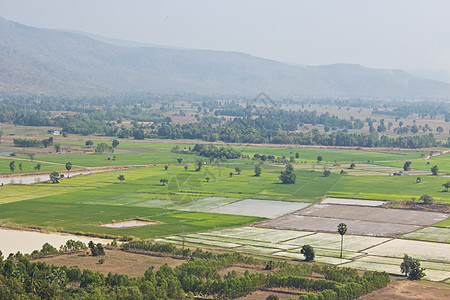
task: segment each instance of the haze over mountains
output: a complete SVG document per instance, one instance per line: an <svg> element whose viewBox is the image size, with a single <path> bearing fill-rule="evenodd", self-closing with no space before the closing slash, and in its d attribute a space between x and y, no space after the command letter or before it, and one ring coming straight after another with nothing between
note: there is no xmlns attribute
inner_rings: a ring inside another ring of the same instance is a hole
<svg viewBox="0 0 450 300"><path fill-rule="evenodd" d="M340 64L317 66L295 66L236 52L183 49L164 47L125 47L112 44L107 39L100 41L85 35L69 32L30 27L0 18L0 92L10 94L77 95L102 95L144 93L159 95L190 94L221 96L243 96L252 97L262 91L273 97L300 97L304 96L323 97L345 97L450 99L450 84L448 83L420 78L400 70L373 69L356 65Z"/></svg>

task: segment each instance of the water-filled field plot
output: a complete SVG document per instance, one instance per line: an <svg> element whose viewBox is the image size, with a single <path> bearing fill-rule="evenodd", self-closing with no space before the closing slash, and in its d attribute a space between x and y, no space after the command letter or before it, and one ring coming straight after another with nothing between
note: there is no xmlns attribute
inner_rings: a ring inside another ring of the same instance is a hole
<svg viewBox="0 0 450 300"><path fill-rule="evenodd" d="M347 205L368 206L380 206L384 204L385 203L384 201L370 200L359 199L339 198L326 198L320 203L325 204L334 204Z"/></svg>
<svg viewBox="0 0 450 300"><path fill-rule="evenodd" d="M389 237L407 233L438 222L446 219L449 215L442 213L380 208L378 207L366 207L355 205L316 204L302 210L274 219L262 222L257 225L259 227L280 229L299 230L313 231L336 232L339 223L343 223L347 224L349 234L376 236L385 236Z"/></svg>
<svg viewBox="0 0 450 300"><path fill-rule="evenodd" d="M260 200L254 199L248 199L244 200L221 206L211 209L210 212L228 214L264 217L269 218L273 218L281 216L306 207L310 205L310 203L289 202L281 201Z"/></svg>
<svg viewBox="0 0 450 300"><path fill-rule="evenodd" d="M180 244L184 243L192 246L239 251L255 255L263 255L288 259L303 260L304 256L300 252L301 246L308 244L314 247L316 255L315 261L341 266L352 267L366 270L385 271L394 274L400 274L400 266L404 253L420 260L422 266L426 268L427 280L442 281L450 278L450 245L438 243L355 235L345 234L343 248L343 257L340 259L340 242L341 238L338 233L317 233L306 231L284 230L246 226L239 228L232 228L199 233L188 234L184 236L170 236L156 241Z"/></svg>
<svg viewBox="0 0 450 300"><path fill-rule="evenodd" d="M430 242L419 241L398 239L395 239L374 247L365 251L368 253L374 255L402 258L405 253L417 259L425 260L429 260L440 261L450 263L450 244L446 244Z"/></svg>
<svg viewBox="0 0 450 300"><path fill-rule="evenodd" d="M432 227L427 227L414 232L409 233L401 237L415 240L432 241L447 243L450 243L450 228Z"/></svg>

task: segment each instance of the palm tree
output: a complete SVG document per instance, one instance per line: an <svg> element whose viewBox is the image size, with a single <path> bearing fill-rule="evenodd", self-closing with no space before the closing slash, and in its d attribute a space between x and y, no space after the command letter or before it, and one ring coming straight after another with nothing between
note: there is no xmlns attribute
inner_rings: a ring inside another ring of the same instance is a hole
<svg viewBox="0 0 450 300"><path fill-rule="evenodd" d="M338 232L341 236L341 247L340 258L342 258L343 241L343 237L347 231L347 225L344 223L340 223L338 226Z"/></svg>
<svg viewBox="0 0 450 300"><path fill-rule="evenodd" d="M72 167L72 163L71 162L67 162L65 166L67 171L68 171L68 179L70 176L70 171Z"/></svg>

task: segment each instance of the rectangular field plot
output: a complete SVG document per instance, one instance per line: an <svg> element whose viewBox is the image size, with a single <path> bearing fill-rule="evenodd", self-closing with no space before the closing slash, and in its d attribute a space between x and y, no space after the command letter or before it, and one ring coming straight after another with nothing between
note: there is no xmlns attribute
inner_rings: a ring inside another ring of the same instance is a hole
<svg viewBox="0 0 450 300"><path fill-rule="evenodd" d="M374 200L353 199L347 198L326 198L320 203L325 204L334 204L347 205L368 206L380 206L384 204L386 202Z"/></svg>
<svg viewBox="0 0 450 300"><path fill-rule="evenodd" d="M287 230L281 230L264 228L252 227L244 227L240 228L237 228L214 231L210 232L210 234L220 236L230 237L239 239L252 240L272 243L276 243L288 240L307 235L313 234L314 232L299 231Z"/></svg>
<svg viewBox="0 0 450 300"><path fill-rule="evenodd" d="M285 244L296 245L300 247L304 245L308 244L314 247L321 248L336 250L340 250L340 244L341 238L339 234L323 233L317 233L315 234L298 238L285 242ZM361 236L349 235L345 235L344 238L343 249L347 251L353 251L357 252L382 243L390 240L386 238L375 237Z"/></svg>
<svg viewBox="0 0 450 300"><path fill-rule="evenodd" d="M288 230L322 231L329 232L336 232L339 223L344 223L348 225L348 234L375 236L388 236L388 237L397 235L420 229L420 226L398 224L373 222L358 220L352 220L332 218L294 215L293 214L271 220L260 222L257 226L265 228L272 228Z"/></svg>
<svg viewBox="0 0 450 300"><path fill-rule="evenodd" d="M212 209L207 212L209 212L229 214L233 214L249 216L256 216L270 218L274 218L306 207L310 205L310 203L289 202L283 201L260 200L254 199L247 199L244 200L225 205L220 206Z"/></svg>
<svg viewBox="0 0 450 300"><path fill-rule="evenodd" d="M374 271L385 271L392 274L397 274L401 275L400 266L403 260L402 259L368 256L356 260L352 262L344 264L342 266ZM426 275L425 279L436 281L441 281L446 279L450 277L450 264L439 263L433 262L421 261L421 267L424 267Z"/></svg>
<svg viewBox="0 0 450 300"><path fill-rule="evenodd" d="M373 255L403 258L403 255L406 253L414 258L422 260L431 260L442 261L450 264L450 244L446 244L430 242L416 241L412 240L394 239L383 244L376 246L365 251L366 252Z"/></svg>
<svg viewBox="0 0 450 300"><path fill-rule="evenodd" d="M416 240L429 241L441 242L446 243L450 243L450 228L431 227L427 227L411 233L401 236L404 238Z"/></svg>
<svg viewBox="0 0 450 300"><path fill-rule="evenodd" d="M338 205L316 204L305 209L297 213L299 215L331 218L351 220L361 220L385 223L389 223L411 225L423 225L421 226L431 225L435 223L446 219L448 215L441 213L419 211L407 210L390 209L374 207L364 207L345 205Z"/></svg>
<svg viewBox="0 0 450 300"><path fill-rule="evenodd" d="M335 232L339 223L343 223L347 224L349 234L376 236L384 236L391 237L417 230L426 225L430 225L448 218L447 214L430 212L380 208L376 207L369 207L349 205L316 204L304 209L288 215L258 223L258 227L295 230Z"/></svg>
<svg viewBox="0 0 450 300"><path fill-rule="evenodd" d="M207 241L209 240L216 241L228 242L233 243L238 243L253 246L270 248L274 248L282 250L287 250L297 248L297 246L291 245L282 244L267 242L250 240L246 239L246 240L235 238L225 237L212 235L207 233L201 233L197 234L190 234L187 236L192 237L193 237Z"/></svg>
<svg viewBox="0 0 450 300"><path fill-rule="evenodd" d="M215 208L228 204L237 200L239 200L237 198L215 197L209 197L201 199L200 199L181 205L175 206L172 208L177 209L192 211L206 212L210 212Z"/></svg>

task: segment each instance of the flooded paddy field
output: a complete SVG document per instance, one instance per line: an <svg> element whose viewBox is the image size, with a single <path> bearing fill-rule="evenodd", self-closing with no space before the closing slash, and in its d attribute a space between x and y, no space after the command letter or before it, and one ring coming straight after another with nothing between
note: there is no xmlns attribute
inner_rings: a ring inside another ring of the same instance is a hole
<svg viewBox="0 0 450 300"><path fill-rule="evenodd" d="M110 240L87 237L72 235L68 235L56 233L45 233L33 231L27 231L6 229L0 228L0 250L4 256L19 251L24 254L27 253L31 253L32 251L41 249L43 244L48 243L58 249L69 240L73 240L80 241L87 244L91 240L97 243L107 243L112 241Z"/></svg>
<svg viewBox="0 0 450 300"><path fill-rule="evenodd" d="M428 226L448 218L447 214L441 213L383 208L375 207L367 207L351 205L316 204L302 210L274 219L262 222L257 225L258 227L282 229L314 231L336 232L339 223L346 223L348 227L348 233L352 234L376 236L393 236L406 233L420 229L424 226Z"/></svg>

